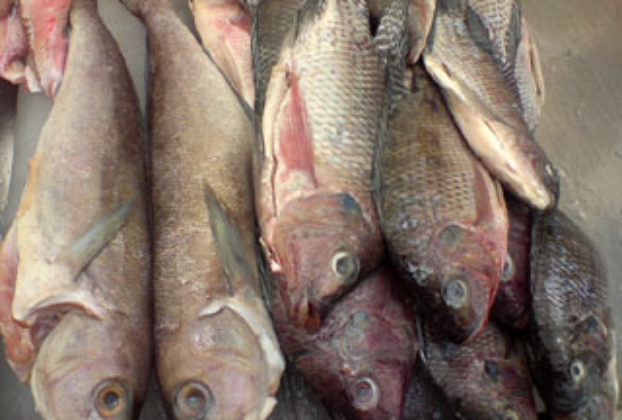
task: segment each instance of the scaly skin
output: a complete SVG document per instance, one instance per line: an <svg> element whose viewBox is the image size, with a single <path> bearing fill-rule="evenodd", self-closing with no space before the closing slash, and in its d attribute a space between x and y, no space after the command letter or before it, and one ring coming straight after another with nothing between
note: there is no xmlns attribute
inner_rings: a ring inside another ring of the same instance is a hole
<svg viewBox="0 0 622 420"><path fill-rule="evenodd" d="M298 325L316 329L330 310L331 304L380 262L383 247L371 191L371 174L373 151L378 132L377 127L383 99L384 71L372 44L366 3L353 0L328 0L306 3L299 16L298 26L290 32L281 52L279 61L272 69L262 120L262 145L259 158L261 173L256 192L256 199L263 244L273 273L279 282L289 316Z"/></svg>
<svg viewBox="0 0 622 420"><path fill-rule="evenodd" d="M536 216L532 232L531 265L531 321L529 326L530 360L536 385L554 419L615 419L618 394L618 381L616 371L615 335L610 310L607 304L607 280L601 257L589 238L562 212L556 211L549 214Z"/></svg>
<svg viewBox="0 0 622 420"><path fill-rule="evenodd" d="M35 155L30 161L29 177L17 215L0 249L0 283L2 287L1 323L9 360L23 379L29 377L37 409L46 420L99 419L115 411L117 419L130 419L135 415L143 397L149 368L150 349L149 242L146 217L144 160L137 98L118 47L98 16L94 0L76 0L71 15L72 32L66 76L40 137ZM112 226L100 224L115 219L109 215L120 208L124 216ZM104 397L116 399L117 405L111 409L101 402Z"/></svg>
<svg viewBox="0 0 622 420"><path fill-rule="evenodd" d="M142 18L147 26L152 63L151 86L151 186L153 210L156 362L162 394L176 418L187 418L202 413L199 417L221 419L266 418L276 403L274 398L284 366L266 309L260 295L256 267L253 197L251 176L252 140L251 123L228 83L166 1L127 0L125 4ZM204 193L208 184L227 211L231 224L237 229L240 243L238 264L245 260L247 269L233 265L225 266L220 253L230 255L225 244L216 241L211 225L220 223L206 205ZM193 415L192 404L194 394L200 395L203 402Z"/></svg>

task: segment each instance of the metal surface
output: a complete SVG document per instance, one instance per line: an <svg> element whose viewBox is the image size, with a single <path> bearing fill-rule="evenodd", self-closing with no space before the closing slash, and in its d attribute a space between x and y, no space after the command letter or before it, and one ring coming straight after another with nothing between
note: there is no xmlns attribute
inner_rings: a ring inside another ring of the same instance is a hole
<svg viewBox="0 0 622 420"><path fill-rule="evenodd" d="M577 222L596 243L604 258L609 272L610 300L618 329L622 328L622 208L622 125L622 30L618 20L622 13L622 2L618 0L596 0L588 2L581 0L522 0L523 8L540 49L546 86L546 101L537 138L562 173L561 207ZM23 187L27 157L32 155L37 137L50 105L43 97L19 92L14 172L6 215L13 213ZM100 0L100 10L106 22L121 45L139 94L143 111L145 102L145 36L141 25L115 1ZM28 388L19 384L0 353L0 420L37 420ZM165 418L154 382L140 419L160 420ZM6 228L7 219L2 219L0 228ZM619 361L622 348L619 343Z"/></svg>

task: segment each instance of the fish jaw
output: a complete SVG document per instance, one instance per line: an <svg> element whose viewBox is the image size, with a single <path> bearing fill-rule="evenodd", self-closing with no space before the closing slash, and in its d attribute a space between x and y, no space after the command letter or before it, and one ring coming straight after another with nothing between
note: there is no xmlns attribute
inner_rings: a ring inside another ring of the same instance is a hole
<svg viewBox="0 0 622 420"><path fill-rule="evenodd" d="M43 91L51 98L55 95L62 81L68 49L68 41L65 32L67 27L72 0L20 0L22 22L27 29L29 43Z"/></svg>
<svg viewBox="0 0 622 420"><path fill-rule="evenodd" d="M199 392L203 397L204 405L198 409L204 418L238 419L243 418L264 419L269 415L279 383L280 373L284 366L280 354L266 354L266 351L278 351L278 344L268 336L270 327L263 318L246 305L240 306L240 301L236 300L213 302L204 309L195 321L172 331L156 331L156 340L159 351L157 359L158 374L164 397L176 418L183 419L200 413L193 413L190 405L185 403L184 396ZM240 307L246 308L240 312Z"/></svg>
<svg viewBox="0 0 622 420"><path fill-rule="evenodd" d="M125 335L123 328L118 328L120 324L113 319L102 322L76 311L65 315L41 344L33 370L30 382L37 410L47 419L58 420L99 419L111 414L101 402L105 393L110 392L119 399L116 407L112 411L117 419L132 419L141 405L147 378L145 366L150 361L141 340L136 340L136 331L132 337ZM146 332L142 332L143 339L147 339Z"/></svg>
<svg viewBox="0 0 622 420"><path fill-rule="evenodd" d="M291 320L301 326L317 328L330 309L332 303L356 284L360 277L372 269L381 256L382 244L374 240L373 231L363 216L361 208L353 197L348 194L334 194L329 192L315 194L290 202L281 212L276 220L270 245L278 259L283 273L276 273Z"/></svg>
<svg viewBox="0 0 622 420"><path fill-rule="evenodd" d="M219 67L229 79L237 91L252 108L254 101L254 92L250 45L251 16L249 11L240 0L190 0L190 6L194 15L195 25L205 46Z"/></svg>

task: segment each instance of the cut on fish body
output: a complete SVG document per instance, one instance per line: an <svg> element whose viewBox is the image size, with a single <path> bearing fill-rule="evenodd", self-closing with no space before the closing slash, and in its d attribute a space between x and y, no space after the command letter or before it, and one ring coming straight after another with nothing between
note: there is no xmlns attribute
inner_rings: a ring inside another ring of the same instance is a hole
<svg viewBox="0 0 622 420"><path fill-rule="evenodd" d="M124 3L144 20L147 28L152 62L150 98L151 117L151 186L153 213L156 363L158 376L164 400L176 418L266 419L277 403L275 398L284 364L268 313L261 298L257 267L252 180L252 126L237 96L214 62L210 59L167 1L128 0Z"/></svg>
<svg viewBox="0 0 622 420"><path fill-rule="evenodd" d="M434 25L423 55L426 69L441 87L453 117L471 148L491 173L501 181L508 190L537 210L548 210L556 206L559 189L559 180L556 171L544 152L533 139L524 121L519 101L506 82L491 53L477 42L467 23L467 2L463 0L438 0Z"/></svg>
<svg viewBox="0 0 622 420"><path fill-rule="evenodd" d="M116 418L129 419L136 415L146 388L151 347L149 277L150 254L145 201L146 186L138 101L123 59L114 40L99 17L94 0L75 0L70 16L72 28L65 79L41 133L35 155L30 161L28 182L15 219L2 243L0 262L0 283L2 287L1 323L9 360L20 377L29 380L37 408L44 418L57 420L95 418L110 414L100 401L104 396L115 401Z"/></svg>
<svg viewBox="0 0 622 420"><path fill-rule="evenodd" d="M378 121L383 101L384 71L370 34L367 8L357 1L328 0L320 2L307 2L299 13L296 24L284 42L278 62L272 70L262 117L259 158L260 174L257 181L256 200L262 239L273 273L281 284L288 313L295 323L313 328L318 326L334 301L379 263L383 250L382 241L371 193L371 172L373 153L378 133Z"/></svg>
<svg viewBox="0 0 622 420"><path fill-rule="evenodd" d="M458 129L454 124L438 89L419 65L415 71L412 91L396 104L380 143L375 178L375 194L384 235L391 256L401 277L417 298L429 322L457 342L471 339L483 328L495 297L507 251L508 220L502 191L498 183L490 177L483 165L472 155Z"/></svg>
<svg viewBox="0 0 622 420"><path fill-rule="evenodd" d="M606 273L600 255L590 240L573 221L559 210L549 214L536 216L534 220L531 254L531 321L529 327L530 361L536 385L553 417L568 419L616 419L616 406L618 398L618 381L616 371L615 334L606 295L607 287Z"/></svg>

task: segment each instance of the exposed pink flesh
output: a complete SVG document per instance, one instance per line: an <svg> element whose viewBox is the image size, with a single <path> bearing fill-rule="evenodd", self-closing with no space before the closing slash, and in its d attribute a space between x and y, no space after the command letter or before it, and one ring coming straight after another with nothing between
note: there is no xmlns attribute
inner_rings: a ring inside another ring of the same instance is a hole
<svg viewBox="0 0 622 420"><path fill-rule="evenodd" d="M24 380L28 377L31 367L34 362L35 352L34 345L31 340L29 330L16 323L12 316L12 306L18 259L19 258L16 243L16 236L14 230L10 230L6 237L0 250L0 332L4 339L5 349L7 358L13 367L20 379Z"/></svg>
<svg viewBox="0 0 622 420"><path fill-rule="evenodd" d="M28 46L26 34L21 24L17 8L15 7L10 9L8 14L0 18L0 76L13 83L23 83L25 80L25 67L24 62L28 52Z"/></svg>
<svg viewBox="0 0 622 420"><path fill-rule="evenodd" d="M62 80L66 60L68 44L65 32L68 25L68 16L71 5L71 0L20 0L20 11L23 23L27 30L30 48L43 90L48 96L53 97L58 89Z"/></svg>

